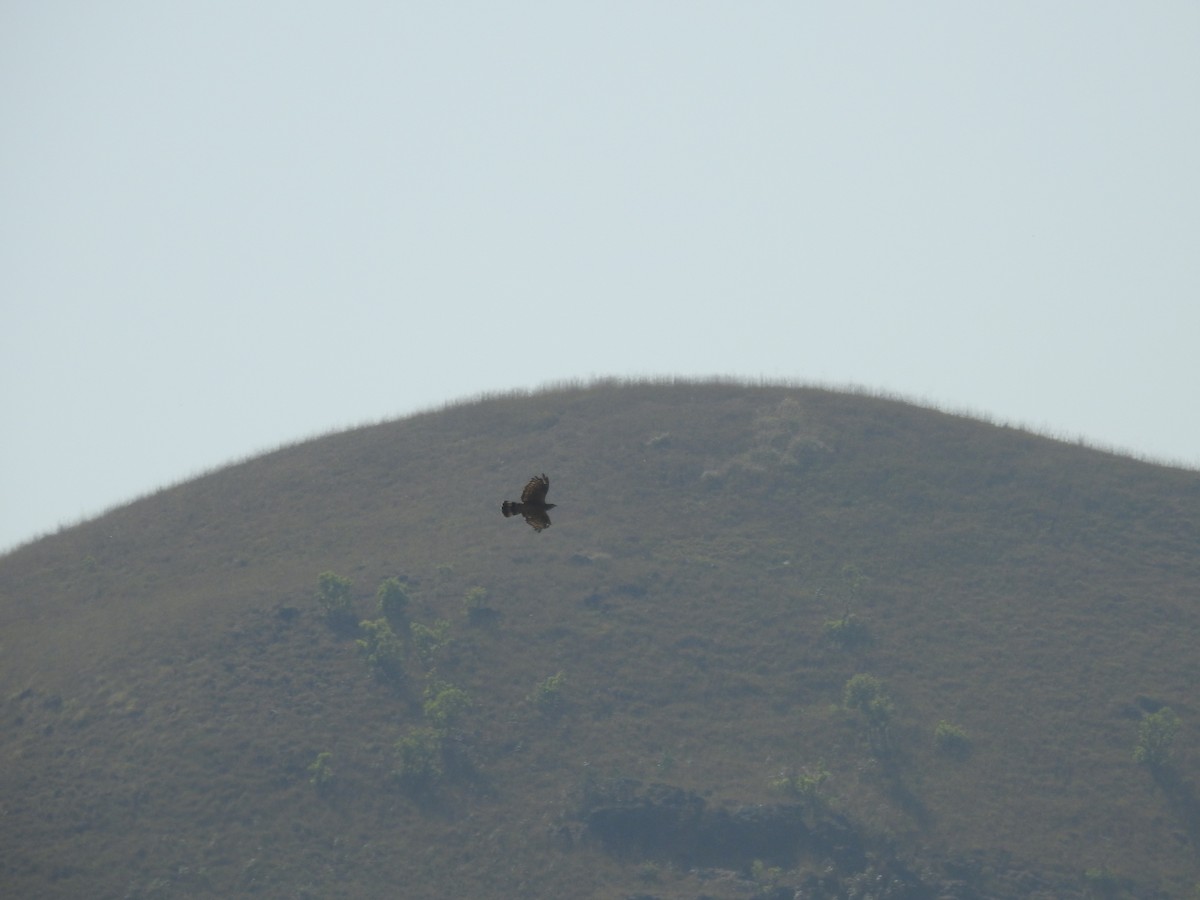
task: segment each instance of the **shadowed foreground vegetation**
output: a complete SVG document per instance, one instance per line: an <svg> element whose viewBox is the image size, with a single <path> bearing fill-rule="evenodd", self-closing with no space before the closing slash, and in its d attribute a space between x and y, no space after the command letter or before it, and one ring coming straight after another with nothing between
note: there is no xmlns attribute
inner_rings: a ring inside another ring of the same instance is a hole
<svg viewBox="0 0 1200 900"><path fill-rule="evenodd" d="M603 384L478 401L292 446L151 496L0 557L0 895L18 897L794 897L1192 897L1199 881L1200 476L885 399L820 390L721 383ZM498 503L542 470L554 479L555 524L541 535L500 515Z"/></svg>

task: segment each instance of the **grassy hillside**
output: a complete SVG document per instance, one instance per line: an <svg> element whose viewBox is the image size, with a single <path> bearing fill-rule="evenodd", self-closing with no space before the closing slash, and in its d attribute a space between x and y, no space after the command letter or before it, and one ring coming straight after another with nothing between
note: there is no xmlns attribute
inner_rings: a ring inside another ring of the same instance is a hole
<svg viewBox="0 0 1200 900"><path fill-rule="evenodd" d="M1200 476L888 400L787 386L611 384L489 399L295 445L162 492L0 557L0 895L35 897L723 897L770 896L981 897L1190 896L1199 879ZM550 474L553 527L540 534L498 512L532 473ZM1172 757L1156 767L1133 762L1140 727L1178 718ZM330 572L351 584L341 619L319 601L319 577ZM384 618L375 592L391 578L409 602Z"/></svg>

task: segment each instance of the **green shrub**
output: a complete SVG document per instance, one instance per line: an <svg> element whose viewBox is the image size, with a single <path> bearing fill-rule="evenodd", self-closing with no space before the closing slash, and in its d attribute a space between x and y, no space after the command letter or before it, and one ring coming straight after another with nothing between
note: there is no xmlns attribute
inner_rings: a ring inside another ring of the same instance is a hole
<svg viewBox="0 0 1200 900"><path fill-rule="evenodd" d="M534 691L527 698L541 713L548 715L561 711L564 702L563 691L566 681L565 674L560 671L535 685Z"/></svg>
<svg viewBox="0 0 1200 900"><path fill-rule="evenodd" d="M475 586L467 590L463 598L464 609L469 622L474 625L486 624L494 621L497 616L497 611L488 604L488 591L481 586Z"/></svg>
<svg viewBox="0 0 1200 900"><path fill-rule="evenodd" d="M466 692L445 682L435 681L427 685L424 694L423 712L428 722L435 728L443 731L458 721L471 706L471 701Z"/></svg>
<svg viewBox="0 0 1200 900"><path fill-rule="evenodd" d="M814 806L824 806L824 799L819 792L830 775L822 760L813 768L806 767L797 772L785 770L770 782L771 788L801 799Z"/></svg>
<svg viewBox="0 0 1200 900"><path fill-rule="evenodd" d="M1152 769L1160 769L1168 765L1172 752L1172 746L1180 725L1180 720L1170 707L1164 707L1156 712L1145 716L1139 724L1138 737L1132 756L1136 762Z"/></svg>
<svg viewBox="0 0 1200 900"><path fill-rule="evenodd" d="M450 643L449 633L450 623L446 620L439 620L428 626L415 622L410 627L410 634L417 653L423 664L427 667L431 666L437 653Z"/></svg>
<svg viewBox="0 0 1200 900"><path fill-rule="evenodd" d="M762 888L776 888L783 876L783 870L778 867L770 867L760 859L754 859L751 866L751 879Z"/></svg>
<svg viewBox="0 0 1200 900"><path fill-rule="evenodd" d="M882 699L886 699L881 680L874 676L863 674L856 674L850 678L844 686L843 695L843 705L846 709L867 712L871 705Z"/></svg>
<svg viewBox="0 0 1200 900"><path fill-rule="evenodd" d="M870 643L870 635L866 621L851 612L838 619L828 620L824 623L824 630L825 636L846 649Z"/></svg>
<svg viewBox="0 0 1200 900"><path fill-rule="evenodd" d="M346 627L353 625L354 617L350 595L352 584L351 580L338 575L329 570L318 575L318 603L328 623L335 627Z"/></svg>
<svg viewBox="0 0 1200 900"><path fill-rule="evenodd" d="M333 754L327 751L319 752L311 764L306 769L311 774L309 782L319 790L327 788L334 777L334 773L330 764Z"/></svg>
<svg viewBox="0 0 1200 900"><path fill-rule="evenodd" d="M971 746L971 741L964 729L957 725L941 720L936 726L934 732L935 745L940 752L953 757L962 758L970 754Z"/></svg>
<svg viewBox="0 0 1200 900"><path fill-rule="evenodd" d="M868 734L873 750L878 754L890 748L890 725L895 706L883 688L882 682L874 676L858 673L847 681L843 693L843 706L849 710L856 710L863 713L867 722Z"/></svg>
<svg viewBox="0 0 1200 900"><path fill-rule="evenodd" d="M393 771L393 777L410 787L426 789L437 783L444 775L443 750L443 732L426 726L414 729L395 743L396 767Z"/></svg>
<svg viewBox="0 0 1200 900"><path fill-rule="evenodd" d="M398 624L404 621L409 601L409 596L403 583L397 578L391 577L381 583L376 594L379 611L391 623Z"/></svg>
<svg viewBox="0 0 1200 900"><path fill-rule="evenodd" d="M402 641L395 633L386 619L362 621L359 626L362 636L356 642L366 659L367 664L378 677L396 680L404 676L404 649Z"/></svg>

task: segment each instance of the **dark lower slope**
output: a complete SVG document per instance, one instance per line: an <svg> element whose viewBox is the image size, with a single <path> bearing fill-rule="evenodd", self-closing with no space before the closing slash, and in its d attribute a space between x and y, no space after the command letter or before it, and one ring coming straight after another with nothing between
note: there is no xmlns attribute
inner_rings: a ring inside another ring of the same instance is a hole
<svg viewBox="0 0 1200 900"><path fill-rule="evenodd" d="M886 400L812 390L720 384L608 385L494 399L311 441L173 488L0 558L0 754L0 893L39 897L298 896L745 896L748 889L832 896L873 888L876 896L1186 895L1200 878L1196 684L1200 682L1200 477ZM541 470L552 475L553 527L541 534L499 515L499 503ZM1181 722L1170 761L1155 769L1132 762L1140 723L1166 705ZM359 649L357 619L379 619L375 588L396 575L411 600L390 622L395 639ZM317 600L318 575L329 570L352 581L350 628L328 623ZM846 682L862 673L868 690L844 708ZM660 842L628 837L648 815Z"/></svg>

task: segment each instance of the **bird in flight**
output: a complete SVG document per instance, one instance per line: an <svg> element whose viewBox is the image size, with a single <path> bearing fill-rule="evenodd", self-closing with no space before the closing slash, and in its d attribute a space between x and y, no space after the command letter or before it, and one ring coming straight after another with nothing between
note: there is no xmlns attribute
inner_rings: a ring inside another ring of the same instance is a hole
<svg viewBox="0 0 1200 900"><path fill-rule="evenodd" d="M544 474L531 478L522 491L520 502L504 501L501 508L502 513L506 518L520 514L537 533L551 526L548 510L555 508L556 504L546 502L546 497L550 484L549 478Z"/></svg>

